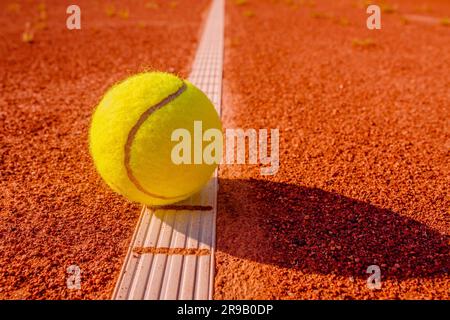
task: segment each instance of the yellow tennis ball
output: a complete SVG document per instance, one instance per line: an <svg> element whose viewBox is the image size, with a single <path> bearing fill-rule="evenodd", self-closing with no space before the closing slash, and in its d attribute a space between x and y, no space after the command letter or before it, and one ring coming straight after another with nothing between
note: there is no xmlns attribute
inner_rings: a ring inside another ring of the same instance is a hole
<svg viewBox="0 0 450 320"><path fill-rule="evenodd" d="M90 151L97 170L106 183L115 191L132 201L150 205L163 205L180 201L199 191L210 178L216 167L217 163L175 164L171 157L172 151L176 142L172 141L172 133L178 129L186 129L194 136L194 122L201 121L203 130L214 129L222 130L220 119L213 105L203 92L189 82L171 74L160 72L149 72L135 75L115 85L108 90L94 112L89 133Z"/></svg>

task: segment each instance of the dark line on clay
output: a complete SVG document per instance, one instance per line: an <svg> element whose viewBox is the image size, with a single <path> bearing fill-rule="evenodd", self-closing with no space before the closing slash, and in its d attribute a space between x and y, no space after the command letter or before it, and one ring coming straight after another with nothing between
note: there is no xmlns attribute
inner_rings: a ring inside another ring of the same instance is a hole
<svg viewBox="0 0 450 320"><path fill-rule="evenodd" d="M212 206L194 205L165 205L161 206L148 206L150 209L155 210L178 210L183 211L181 210L194 211L210 211L214 208Z"/></svg>
<svg viewBox="0 0 450 320"><path fill-rule="evenodd" d="M189 255L202 256L211 254L209 249L186 248L175 248L159 247L161 248L153 247L134 247L133 252L140 255L145 254L155 254L178 255Z"/></svg>

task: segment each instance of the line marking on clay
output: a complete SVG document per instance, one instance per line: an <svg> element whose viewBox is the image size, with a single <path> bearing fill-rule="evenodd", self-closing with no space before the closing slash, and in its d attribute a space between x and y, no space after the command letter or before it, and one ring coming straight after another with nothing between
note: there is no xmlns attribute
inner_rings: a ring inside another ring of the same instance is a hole
<svg viewBox="0 0 450 320"><path fill-rule="evenodd" d="M213 207L212 206L198 205L164 205L162 206L150 206L147 208L154 210L169 210L184 211L182 210L191 211L209 211L213 209Z"/></svg>
<svg viewBox="0 0 450 320"><path fill-rule="evenodd" d="M145 254L155 254L178 255L190 255L201 256L208 255L210 254L210 250L206 249L188 248L175 248L159 247L161 248L153 247L137 247L133 249L133 252L140 255Z"/></svg>

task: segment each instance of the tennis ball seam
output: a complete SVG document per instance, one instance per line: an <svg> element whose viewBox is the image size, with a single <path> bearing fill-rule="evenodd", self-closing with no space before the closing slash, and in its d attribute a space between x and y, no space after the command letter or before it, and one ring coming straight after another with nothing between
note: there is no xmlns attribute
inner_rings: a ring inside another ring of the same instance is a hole
<svg viewBox="0 0 450 320"><path fill-rule="evenodd" d="M172 197L168 197L160 195L150 192L143 187L138 180L134 175L130 164L131 152L131 147L135 137L139 129L146 120L156 111L168 104L182 94L187 88L186 84L183 80L182 86L178 90L171 94L166 97L159 102L151 106L140 116L138 120L131 129L128 135L126 143L124 147L124 164L126 169L127 175L130 180L138 190L147 195L153 197L166 200L174 199L187 196L190 194L185 194Z"/></svg>

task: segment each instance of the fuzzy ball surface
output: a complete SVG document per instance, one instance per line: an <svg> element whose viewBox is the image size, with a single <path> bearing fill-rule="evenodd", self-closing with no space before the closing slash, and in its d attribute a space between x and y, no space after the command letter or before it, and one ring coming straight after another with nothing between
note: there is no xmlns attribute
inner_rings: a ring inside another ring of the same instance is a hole
<svg viewBox="0 0 450 320"><path fill-rule="evenodd" d="M106 183L115 191L132 201L150 205L161 205L174 203L187 198L200 190L209 180L217 165L204 163L198 164L176 164L172 161L171 154L176 142L171 139L174 130L186 128L194 138L194 121L201 121L203 131L213 128L221 130L221 124L219 116L213 105L203 92L189 82L171 74L160 72L148 72L135 75L115 85L108 90L96 108L93 116L89 133L89 148L97 170Z"/></svg>

